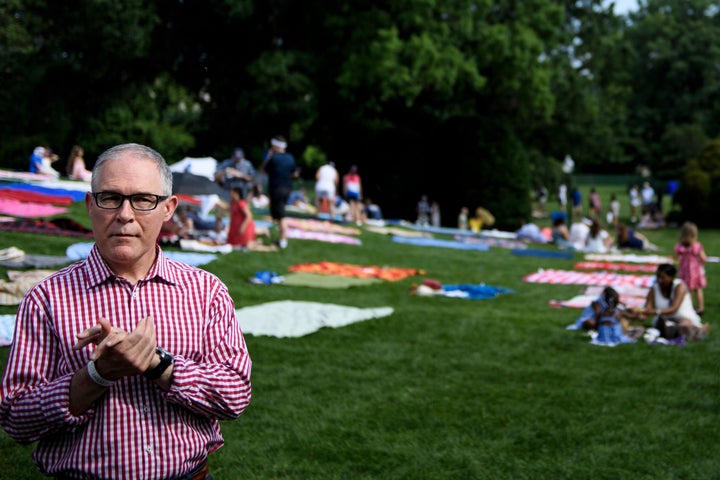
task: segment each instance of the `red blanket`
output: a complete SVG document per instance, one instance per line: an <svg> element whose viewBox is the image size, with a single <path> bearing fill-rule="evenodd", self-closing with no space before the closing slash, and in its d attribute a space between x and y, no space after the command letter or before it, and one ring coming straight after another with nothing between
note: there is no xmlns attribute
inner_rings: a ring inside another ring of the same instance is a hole
<svg viewBox="0 0 720 480"><path fill-rule="evenodd" d="M651 264L621 263L592 261L585 261L574 264L574 268L584 270L596 270L619 271L634 272L651 273L655 273L657 269L657 264Z"/></svg>
<svg viewBox="0 0 720 480"><path fill-rule="evenodd" d="M23 202L31 202L44 204L65 205L69 205L73 203L73 199L71 196L55 195L48 194L37 192L6 187L0 187L0 198L5 199L15 200Z"/></svg>

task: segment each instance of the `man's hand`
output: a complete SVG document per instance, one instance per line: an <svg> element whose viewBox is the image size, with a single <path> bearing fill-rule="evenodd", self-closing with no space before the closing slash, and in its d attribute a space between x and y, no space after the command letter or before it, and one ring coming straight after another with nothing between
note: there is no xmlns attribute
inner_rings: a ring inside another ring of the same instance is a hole
<svg viewBox="0 0 720 480"><path fill-rule="evenodd" d="M139 322L133 331L129 332L111 326L107 319L100 319L97 325L78 334L78 342L72 347L77 350L90 343L96 343L97 347L91 354L90 359L95 361L99 373L106 379L115 380L125 376L141 374L149 368L155 354L156 344L156 333L152 317L147 317Z"/></svg>

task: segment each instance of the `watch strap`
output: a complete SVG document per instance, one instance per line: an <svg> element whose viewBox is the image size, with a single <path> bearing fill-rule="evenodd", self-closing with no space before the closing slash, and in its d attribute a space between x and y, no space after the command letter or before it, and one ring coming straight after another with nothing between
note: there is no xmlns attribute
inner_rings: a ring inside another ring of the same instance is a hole
<svg viewBox="0 0 720 480"><path fill-rule="evenodd" d="M161 347L157 347L156 352L160 358L160 363L153 368L147 370L142 374L147 378L153 380L160 378L161 376L173 362L174 359L172 355Z"/></svg>

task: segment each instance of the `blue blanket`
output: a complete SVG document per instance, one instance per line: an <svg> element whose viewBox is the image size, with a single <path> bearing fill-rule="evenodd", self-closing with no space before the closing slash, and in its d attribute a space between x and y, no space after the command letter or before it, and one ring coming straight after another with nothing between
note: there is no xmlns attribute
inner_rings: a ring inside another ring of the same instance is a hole
<svg viewBox="0 0 720 480"><path fill-rule="evenodd" d="M421 238L397 236L392 236L392 242L423 246L430 246L466 250L487 251L489 250L489 246L485 244L480 244L466 243L448 240L443 240L428 238Z"/></svg>
<svg viewBox="0 0 720 480"><path fill-rule="evenodd" d="M536 249L515 249L517 250L512 250L511 254L519 256L528 256L550 258L566 259L570 259L575 258L573 254L569 252L548 250Z"/></svg>
<svg viewBox="0 0 720 480"><path fill-rule="evenodd" d="M11 183L3 185L4 188L10 188L18 190L22 190L49 195L54 195L70 197L72 198L74 202L82 201L85 196L85 192L77 190L73 190L60 188L56 188L32 184L22 183Z"/></svg>
<svg viewBox="0 0 720 480"><path fill-rule="evenodd" d="M456 285L444 285L442 288L444 292L443 296L472 299L484 299L493 298L506 293L514 293L513 290L505 288L482 284L458 284Z"/></svg>

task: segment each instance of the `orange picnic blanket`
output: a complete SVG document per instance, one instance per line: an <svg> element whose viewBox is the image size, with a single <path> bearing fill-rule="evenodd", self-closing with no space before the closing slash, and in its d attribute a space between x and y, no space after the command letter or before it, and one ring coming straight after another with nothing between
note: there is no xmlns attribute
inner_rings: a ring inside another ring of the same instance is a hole
<svg viewBox="0 0 720 480"><path fill-rule="evenodd" d="M330 275L334 275L365 278L377 278L389 281L398 281L410 276L425 274L423 270L411 268L405 268L382 266L366 266L342 263L325 261L316 263L303 263L288 267L291 272L300 272Z"/></svg>

